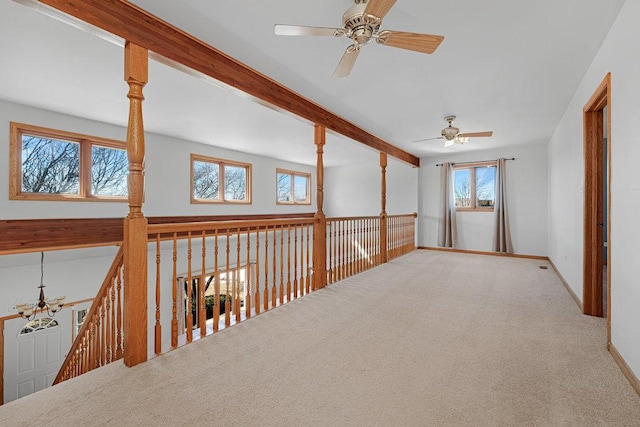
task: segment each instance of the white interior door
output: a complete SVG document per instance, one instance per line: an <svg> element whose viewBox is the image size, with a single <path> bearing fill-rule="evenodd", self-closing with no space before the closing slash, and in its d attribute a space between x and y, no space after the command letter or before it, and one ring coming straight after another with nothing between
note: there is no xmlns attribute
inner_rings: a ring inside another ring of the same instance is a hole
<svg viewBox="0 0 640 427"><path fill-rule="evenodd" d="M6 403L51 386L62 364L71 345L72 325L72 310L62 310L53 318L40 315L32 322L22 319L5 320L4 339L4 402Z"/></svg>

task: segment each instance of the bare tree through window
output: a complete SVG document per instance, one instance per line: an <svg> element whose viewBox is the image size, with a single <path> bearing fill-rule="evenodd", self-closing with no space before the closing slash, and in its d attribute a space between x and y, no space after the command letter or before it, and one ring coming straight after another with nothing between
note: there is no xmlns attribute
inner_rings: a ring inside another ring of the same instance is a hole
<svg viewBox="0 0 640 427"><path fill-rule="evenodd" d="M127 192L128 161L126 151L126 146L123 142L58 130L11 122L11 140L10 161L19 172L11 179L10 194L11 199L74 200L88 198L95 200L110 198L126 200Z"/></svg>
<svg viewBox="0 0 640 427"><path fill-rule="evenodd" d="M217 163L194 161L193 164L193 181L194 185L193 192L193 197L200 199L219 199L219 166Z"/></svg>
<svg viewBox="0 0 640 427"><path fill-rule="evenodd" d="M475 166L455 169L454 176L454 194L456 207L470 209L493 209L495 198L495 166Z"/></svg>
<svg viewBox="0 0 640 427"><path fill-rule="evenodd" d="M204 156L193 154L191 155L192 167L192 183L193 187L192 200L193 203L222 202L238 202L245 203L250 202L250 169L252 165L212 158Z"/></svg>
<svg viewBox="0 0 640 427"><path fill-rule="evenodd" d="M22 191L28 193L69 194L78 194L80 184L79 171L80 149L79 144L73 142L61 141L36 136L22 135Z"/></svg>
<svg viewBox="0 0 640 427"><path fill-rule="evenodd" d="M92 146L92 194L96 195L111 196L126 196L128 193L127 183L128 169L128 162L127 155L125 150L99 146Z"/></svg>
<svg viewBox="0 0 640 427"><path fill-rule="evenodd" d="M276 179L277 189L277 202L284 204L310 204L309 192L310 174L302 172L297 172L285 170L277 169Z"/></svg>
<svg viewBox="0 0 640 427"><path fill-rule="evenodd" d="M238 201L246 199L246 168L242 167L225 165L224 173L225 187L225 200L233 200Z"/></svg>

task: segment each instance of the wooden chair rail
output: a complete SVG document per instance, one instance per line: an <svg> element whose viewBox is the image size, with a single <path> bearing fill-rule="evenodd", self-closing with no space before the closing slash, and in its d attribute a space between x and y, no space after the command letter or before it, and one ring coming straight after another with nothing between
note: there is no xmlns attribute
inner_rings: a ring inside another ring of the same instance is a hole
<svg viewBox="0 0 640 427"><path fill-rule="evenodd" d="M63 218L59 219L0 220L0 255L88 247L106 246L120 244L123 239L123 218ZM197 216L148 217L148 224L194 223L216 221L249 221L271 219L298 218L313 218L314 213L304 213L300 214L271 214L249 215Z"/></svg>

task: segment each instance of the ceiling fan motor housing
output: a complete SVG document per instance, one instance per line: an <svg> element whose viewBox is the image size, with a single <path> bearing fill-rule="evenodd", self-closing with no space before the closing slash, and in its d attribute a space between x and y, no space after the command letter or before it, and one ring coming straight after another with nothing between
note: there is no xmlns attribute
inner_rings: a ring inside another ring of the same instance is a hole
<svg viewBox="0 0 640 427"><path fill-rule="evenodd" d="M355 42L361 45L367 44L375 34L379 31L381 23L381 19L367 15L364 12L366 8L366 1L359 2L356 0L356 4L347 10L343 16L343 25L347 32L347 36L351 38Z"/></svg>
<svg viewBox="0 0 640 427"><path fill-rule="evenodd" d="M452 122L456 119L456 116L448 116L444 118L447 123L448 121L449 126L442 129L441 134L447 141L453 140L459 132L459 128L455 127L452 126Z"/></svg>

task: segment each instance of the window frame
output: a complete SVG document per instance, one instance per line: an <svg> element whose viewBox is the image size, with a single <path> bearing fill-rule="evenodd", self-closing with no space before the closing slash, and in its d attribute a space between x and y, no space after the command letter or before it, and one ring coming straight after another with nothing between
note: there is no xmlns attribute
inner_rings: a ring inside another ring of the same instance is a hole
<svg viewBox="0 0 640 427"><path fill-rule="evenodd" d="M475 162L456 164L452 165L454 176L453 184L454 188L454 200L455 198L455 171L460 170L470 170L470 207L462 207L456 206L455 209L458 212L494 212L495 208L495 193L494 196L494 207L477 207L476 204L477 200L476 183L476 169L486 167L497 167L497 161L488 161L484 162Z"/></svg>
<svg viewBox="0 0 640 427"><path fill-rule="evenodd" d="M252 164L236 161L218 158L192 153L190 156L190 198L191 204L252 204ZM219 168L219 178L218 199L204 199L194 197L194 161L213 163L217 164ZM225 200L225 166L243 167L246 171L245 188L245 200Z"/></svg>
<svg viewBox="0 0 640 427"><path fill-rule="evenodd" d="M9 161L10 177L10 183L9 200L65 201L116 202L124 203L128 202L128 196L109 196L92 194L92 150L94 146L124 150L127 150L126 142L87 135L10 121L10 157ZM79 185L78 194L34 193L22 191L22 136L26 135L70 142L79 144L79 161L78 165Z"/></svg>
<svg viewBox="0 0 640 427"><path fill-rule="evenodd" d="M286 169L276 168L276 205L311 205L311 173L290 170ZM291 176L291 201L280 201L278 195L279 197L278 188L278 174L285 174ZM297 202L295 198L295 176L306 178L307 182L307 197L305 201Z"/></svg>

